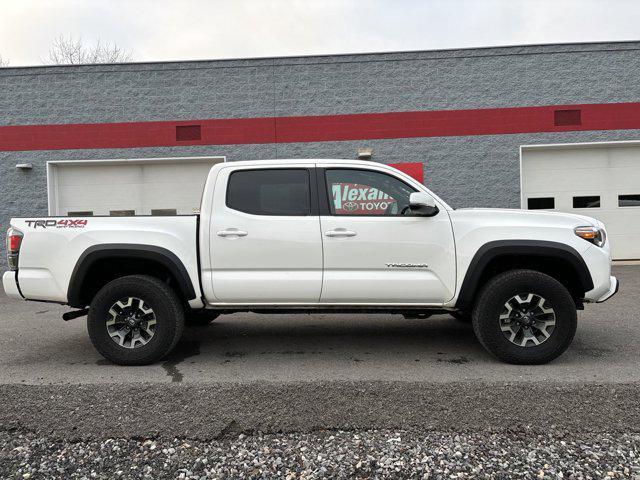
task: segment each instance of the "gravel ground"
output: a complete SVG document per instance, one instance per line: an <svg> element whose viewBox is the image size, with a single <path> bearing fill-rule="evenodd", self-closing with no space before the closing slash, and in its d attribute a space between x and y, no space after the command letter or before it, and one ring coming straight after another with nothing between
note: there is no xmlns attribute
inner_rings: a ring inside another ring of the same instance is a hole
<svg viewBox="0 0 640 480"><path fill-rule="evenodd" d="M216 478L480 478L629 478L640 479L640 434L594 434L577 436L560 434L536 435L529 432L456 434L452 433L413 433L408 431L374 430L359 432L332 431L304 434L239 435L232 438L207 442L178 439L163 441L152 439L110 439L98 441L69 442L49 439L32 434L6 431L0 432L0 476L7 479L40 478L112 478L133 479L184 478L193 479Z"/></svg>

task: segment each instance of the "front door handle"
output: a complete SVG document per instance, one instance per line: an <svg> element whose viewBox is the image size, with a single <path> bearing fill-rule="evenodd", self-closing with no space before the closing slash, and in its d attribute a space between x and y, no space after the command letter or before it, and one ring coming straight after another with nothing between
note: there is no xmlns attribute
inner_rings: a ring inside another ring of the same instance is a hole
<svg viewBox="0 0 640 480"><path fill-rule="evenodd" d="M221 237L243 237L248 235L248 232L240 230L236 228L230 228L220 231L217 232L217 235Z"/></svg>
<svg viewBox="0 0 640 480"><path fill-rule="evenodd" d="M357 235L357 232L343 228L337 228L333 230L326 231L325 234L328 237L352 237Z"/></svg>

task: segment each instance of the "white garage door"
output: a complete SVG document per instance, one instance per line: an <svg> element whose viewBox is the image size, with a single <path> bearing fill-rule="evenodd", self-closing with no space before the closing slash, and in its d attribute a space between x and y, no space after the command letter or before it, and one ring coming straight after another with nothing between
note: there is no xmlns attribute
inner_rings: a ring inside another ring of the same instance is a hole
<svg viewBox="0 0 640 480"><path fill-rule="evenodd" d="M522 207L532 209L549 209L592 216L605 223L612 247L613 259L640 259L640 145L635 143L614 143L600 144L540 146L522 147Z"/></svg>
<svg viewBox="0 0 640 480"><path fill-rule="evenodd" d="M201 195L209 170L213 164L224 161L224 157L214 157L196 158L148 159L52 162L48 162L49 215L136 215L191 214L196 213L200 205Z"/></svg>

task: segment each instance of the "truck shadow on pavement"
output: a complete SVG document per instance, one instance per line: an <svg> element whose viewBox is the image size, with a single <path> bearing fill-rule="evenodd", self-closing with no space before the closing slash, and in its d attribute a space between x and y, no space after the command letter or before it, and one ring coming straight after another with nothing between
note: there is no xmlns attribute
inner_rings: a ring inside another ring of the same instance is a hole
<svg viewBox="0 0 640 480"><path fill-rule="evenodd" d="M466 363L465 357L482 351L473 333L471 326L445 316L422 320L406 320L398 316L373 320L333 315L326 319L308 316L293 319L291 315L273 316L263 319L254 314L221 316L214 324L204 328L187 328L182 341L191 342L197 340L207 356L214 354L223 357L225 363L250 357L273 356L337 355L341 353L349 353L357 362L355 355L374 357L392 355L422 355L426 353L455 353L458 363Z"/></svg>
<svg viewBox="0 0 640 480"><path fill-rule="evenodd" d="M432 362L462 365L472 362L478 355L485 356L482 348L478 345L470 325L458 322L446 316L437 320L406 320L399 317L370 320L362 319L353 321L347 316L331 316L325 319L308 316L296 319L290 315L274 316L264 319L256 314L221 316L215 323L206 327L186 328L183 337L174 350L159 364L174 383L183 382L184 372L178 367L188 359L199 355L199 359L189 363L205 367L215 363L217 368L249 363L286 362L291 365L315 359L343 365L369 364L394 360L410 363L419 362ZM95 363L100 366L114 365L107 360L99 359Z"/></svg>

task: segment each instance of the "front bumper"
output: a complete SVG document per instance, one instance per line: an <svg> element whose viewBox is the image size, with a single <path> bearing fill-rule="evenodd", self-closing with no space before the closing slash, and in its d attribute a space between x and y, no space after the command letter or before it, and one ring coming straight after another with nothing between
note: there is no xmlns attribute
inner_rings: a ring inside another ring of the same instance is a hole
<svg viewBox="0 0 640 480"><path fill-rule="evenodd" d="M603 295L597 299L596 298L596 303L601 303L607 300L613 296L618 292L619 288L619 283L618 279L614 276L610 276L610 287L608 291Z"/></svg>
<svg viewBox="0 0 640 480"><path fill-rule="evenodd" d="M8 297L15 299L24 299L20 292L17 281L17 271L8 271L3 274L3 287L5 292Z"/></svg>

